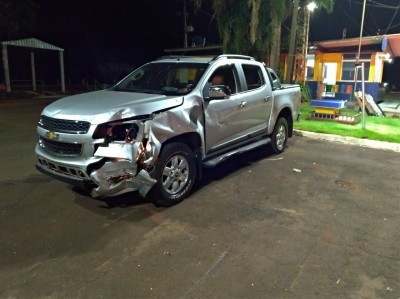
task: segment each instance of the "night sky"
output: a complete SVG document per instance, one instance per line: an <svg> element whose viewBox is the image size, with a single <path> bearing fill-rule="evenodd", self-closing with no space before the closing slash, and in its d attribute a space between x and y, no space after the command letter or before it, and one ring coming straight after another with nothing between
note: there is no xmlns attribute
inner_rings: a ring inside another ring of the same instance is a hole
<svg viewBox="0 0 400 299"><path fill-rule="evenodd" d="M135 1L121 0L111 1L41 0L38 19L40 27L35 37L65 49L65 62L67 75L74 79L94 77L101 81L119 80L134 68L148 61L165 54L164 49L169 48L183 47L184 43L183 24L183 0L170 0L166 1L158 0ZM187 0L188 23L196 28L194 35L208 36L208 44L219 44L219 39L215 28L215 22L203 11L194 14ZM192 41L189 37L189 46Z"/></svg>
<svg viewBox="0 0 400 299"><path fill-rule="evenodd" d="M336 0L333 12L329 14L323 9L316 9L312 14L310 24L310 39L313 41L318 41L342 38L343 32L346 29L346 38L360 37L361 22L362 18L363 6L363 0ZM363 36L371 36L381 34L391 34L400 33L400 4L399 0L367 0L364 21Z"/></svg>
<svg viewBox="0 0 400 299"><path fill-rule="evenodd" d="M36 34L32 36L65 49L65 61L66 79L77 80L95 78L102 82L108 82L120 79L136 67L154 58L166 54L162 51L167 48L176 48L183 47L184 42L183 25L183 0L116 0L112 1L74 0L37 0L40 6L37 18L39 27ZM310 23L310 41L340 39L345 28L347 38L359 37L363 0L336 0L334 12L329 14L322 9L317 9L313 12ZM380 33L400 33L400 9L394 9L400 5L398 0L367 0L364 28L364 36ZM216 32L216 22L211 17L212 11L207 7L195 14L192 9L189 0L187 0L188 23L194 26L195 30L189 37L189 46L193 35L205 36L208 44L219 44L220 41ZM46 62L37 64L39 76L41 72L46 76L58 71L58 67L50 67L52 63L57 63L57 57L53 57L40 53L37 60Z"/></svg>

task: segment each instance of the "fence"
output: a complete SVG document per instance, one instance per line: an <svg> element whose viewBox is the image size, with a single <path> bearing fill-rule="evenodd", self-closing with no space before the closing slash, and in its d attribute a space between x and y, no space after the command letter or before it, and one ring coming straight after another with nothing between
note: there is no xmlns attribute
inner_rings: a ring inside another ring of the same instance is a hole
<svg viewBox="0 0 400 299"><path fill-rule="evenodd" d="M77 81L67 80L65 87L67 91L90 91L106 89L114 84L110 84L102 83L95 79L89 80L82 79L81 81ZM42 79L40 80L36 80L36 91L52 91L57 90L58 92L61 88L61 85L59 81L51 82ZM32 91L33 87L32 80L11 80L11 89L17 91Z"/></svg>

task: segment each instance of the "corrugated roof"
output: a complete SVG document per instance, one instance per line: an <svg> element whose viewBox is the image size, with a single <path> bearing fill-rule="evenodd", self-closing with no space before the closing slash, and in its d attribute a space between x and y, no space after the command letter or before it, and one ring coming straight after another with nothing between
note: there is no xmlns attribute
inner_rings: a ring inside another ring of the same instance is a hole
<svg viewBox="0 0 400 299"><path fill-rule="evenodd" d="M378 45L382 44L383 39L387 39L388 48L387 50L395 57L400 57L400 34L390 34L392 35L374 36L366 37L362 37L361 42L362 46L374 45ZM316 46L320 46L326 49L334 49L344 47L355 47L359 45L360 39L358 38L349 38L347 39L333 40L316 42L314 43Z"/></svg>
<svg viewBox="0 0 400 299"><path fill-rule="evenodd" d="M28 38L26 39L14 40L1 42L2 45L15 46L23 47L36 48L49 50L64 51L64 49L58 47L45 42L35 38Z"/></svg>

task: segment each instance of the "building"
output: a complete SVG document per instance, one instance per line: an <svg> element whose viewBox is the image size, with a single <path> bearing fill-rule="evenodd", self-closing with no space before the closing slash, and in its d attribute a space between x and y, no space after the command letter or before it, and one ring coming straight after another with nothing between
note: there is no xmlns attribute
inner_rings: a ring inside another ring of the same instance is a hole
<svg viewBox="0 0 400 299"><path fill-rule="evenodd" d="M361 84L362 75L361 68L357 68L357 84L355 84L356 66L358 53L360 49L359 64L363 63L364 67L365 92L373 97L375 101L380 101L384 94L384 88L382 80L384 65L391 62L394 57L400 57L400 34L389 35L362 37L360 42L360 38L353 38L315 42L309 47L309 51L307 57L305 75L305 82L310 88L312 98L327 98L332 97L338 99L344 99L348 100L352 99L354 91L358 91L362 89ZM295 71L301 69L302 64L300 59L296 59Z"/></svg>

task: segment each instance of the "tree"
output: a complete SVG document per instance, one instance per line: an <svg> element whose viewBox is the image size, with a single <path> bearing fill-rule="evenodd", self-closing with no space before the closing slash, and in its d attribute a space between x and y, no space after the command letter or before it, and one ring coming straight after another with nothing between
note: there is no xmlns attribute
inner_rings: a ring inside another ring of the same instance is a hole
<svg viewBox="0 0 400 299"><path fill-rule="evenodd" d="M310 0L212 0L213 18L217 19L219 35L222 41L223 49L223 53L235 53L253 56L261 60L265 60L265 52L268 47L270 55L270 59L269 63L272 68L278 70L281 47L281 25L292 11L292 26L289 47L289 61L288 65L289 73L292 74L296 41L296 30L298 26L297 15L299 7L305 7ZM330 13L333 8L334 0L316 0L317 5L324 8ZM203 0L192 0L196 9L198 9L202 6ZM287 81L291 81L291 77L286 72L286 77Z"/></svg>
<svg viewBox="0 0 400 299"><path fill-rule="evenodd" d="M269 64L272 69L278 70L280 57L281 41L281 29L282 23L287 17L287 7L290 7L290 0L271 0L270 5L270 11L271 21L270 25L271 29L269 30L271 33L269 42L270 46L269 50L270 54L270 59Z"/></svg>
<svg viewBox="0 0 400 299"><path fill-rule="evenodd" d="M296 40L297 36L296 33L298 22L298 18L299 0L294 0L293 3L292 19L291 24L290 37L289 46L288 57L288 61L285 76L285 81L288 82L292 82L293 72L293 68L295 52L295 48Z"/></svg>
<svg viewBox="0 0 400 299"><path fill-rule="evenodd" d="M224 52L240 53L254 56L261 60L265 60L265 52L268 51L270 59L269 63L272 68L278 69L279 63L281 44L281 27L282 23L287 17L289 9L287 7L291 7L291 0L212 0L213 18L217 19L218 29L222 43ZM203 0L192 0L196 9L201 7Z"/></svg>
<svg viewBox="0 0 400 299"><path fill-rule="evenodd" d="M38 6L34 0L0 0L0 40L3 40L19 38L27 34L35 31L36 27L36 13Z"/></svg>
<svg viewBox="0 0 400 299"><path fill-rule="evenodd" d="M268 13L269 1L261 0L249 0L245 1L241 0L212 0L213 18L217 19L218 29L222 44L224 53L234 53L254 56L260 59L264 59L264 55L265 51L268 32L268 25L270 22L270 17ZM199 9L202 5L203 0L192 0L196 9Z"/></svg>

